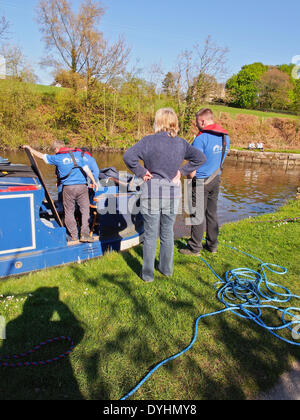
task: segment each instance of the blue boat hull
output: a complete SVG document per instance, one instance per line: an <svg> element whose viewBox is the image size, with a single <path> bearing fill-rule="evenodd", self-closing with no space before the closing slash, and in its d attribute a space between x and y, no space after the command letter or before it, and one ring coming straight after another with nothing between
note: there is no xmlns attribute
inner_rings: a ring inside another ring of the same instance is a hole
<svg viewBox="0 0 300 420"><path fill-rule="evenodd" d="M0 279L73 263L79 263L103 256L106 252L115 251L124 251L140 244L143 240L143 224L141 215L138 213L134 215L127 211L119 210L125 208L126 201L139 199L138 193L118 194L118 186L106 187L102 192L103 199L102 208L108 200L115 200L116 214L97 213L94 208L91 214L91 222L94 221L94 229L93 243L76 243L71 245L68 243L66 229L58 224L43 203L45 192L37 177L33 177L19 178L13 177L6 179L1 178L0 187Z"/></svg>
<svg viewBox="0 0 300 420"><path fill-rule="evenodd" d="M84 244L78 243L77 245L67 246L47 250L23 253L18 253L5 257L0 258L0 278L6 278L11 276L15 276L54 267L66 265L72 263L79 263L101 257L107 252L117 251L118 252L127 250L142 243L143 239L143 235L142 232L130 237L110 239L103 241L98 241L91 244Z"/></svg>

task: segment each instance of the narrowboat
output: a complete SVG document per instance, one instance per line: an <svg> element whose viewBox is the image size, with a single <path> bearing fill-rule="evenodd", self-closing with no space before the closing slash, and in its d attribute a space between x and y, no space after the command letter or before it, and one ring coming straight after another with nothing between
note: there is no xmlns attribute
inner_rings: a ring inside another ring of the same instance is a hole
<svg viewBox="0 0 300 420"><path fill-rule="evenodd" d="M143 221L139 210L139 200L140 196L138 183L130 182L122 182L118 179L110 178L101 181L101 187L95 197L92 193L91 202L91 243L69 243L66 229L63 224L63 218L62 207L55 203L49 193L36 161L29 151L25 150L32 165L19 165L13 164L2 158L0 162L0 279L72 263L78 263L103 256L106 252L127 250L143 242Z"/></svg>

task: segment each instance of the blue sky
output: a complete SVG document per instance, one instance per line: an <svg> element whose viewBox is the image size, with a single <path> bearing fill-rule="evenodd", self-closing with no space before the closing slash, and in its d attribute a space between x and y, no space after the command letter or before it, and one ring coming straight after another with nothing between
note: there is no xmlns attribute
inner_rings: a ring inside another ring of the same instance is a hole
<svg viewBox="0 0 300 420"><path fill-rule="evenodd" d="M122 33L132 50L131 61L132 66L139 60L138 67L143 68L145 73L153 63L161 63L164 72L172 71L179 53L185 49L190 49L196 42L201 43L210 35L217 44L229 48L228 63L229 76L239 71L242 65L260 61L266 64L278 64L291 62L292 57L300 54L300 27L299 23L300 11L300 2L295 0L284 2L276 0L251 0L247 3L233 0L224 1L180 0L103 0L103 4L106 8L106 13L99 27L107 39L114 40ZM49 72L40 69L38 63L44 52L44 48L35 18L36 0L0 0L0 15L4 13L11 24L11 42L21 46L26 56L32 63L42 83L49 84L53 81ZM77 7L81 0L72 0L73 5Z"/></svg>

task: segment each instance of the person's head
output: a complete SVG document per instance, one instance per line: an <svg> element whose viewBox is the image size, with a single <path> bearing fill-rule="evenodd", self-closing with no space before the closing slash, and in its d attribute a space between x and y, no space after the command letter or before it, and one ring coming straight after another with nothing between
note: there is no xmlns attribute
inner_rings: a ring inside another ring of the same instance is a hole
<svg viewBox="0 0 300 420"><path fill-rule="evenodd" d="M65 146L64 142L57 140L52 144L52 148L56 154L57 153L58 153L60 149L64 148Z"/></svg>
<svg viewBox="0 0 300 420"><path fill-rule="evenodd" d="M176 137L179 131L179 124L177 115L173 109L171 108L163 108L159 110L158 110L155 117L154 128L154 132L157 133L161 132L165 132L169 133L174 139Z"/></svg>
<svg viewBox="0 0 300 420"><path fill-rule="evenodd" d="M199 129L202 130L206 127L210 125L214 124L214 115L211 109L207 108L202 108L204 109L199 110L196 115L196 124Z"/></svg>
<svg viewBox="0 0 300 420"><path fill-rule="evenodd" d="M86 147L80 147L80 151L81 150L83 154L88 153L90 155L92 155L92 152L90 148Z"/></svg>

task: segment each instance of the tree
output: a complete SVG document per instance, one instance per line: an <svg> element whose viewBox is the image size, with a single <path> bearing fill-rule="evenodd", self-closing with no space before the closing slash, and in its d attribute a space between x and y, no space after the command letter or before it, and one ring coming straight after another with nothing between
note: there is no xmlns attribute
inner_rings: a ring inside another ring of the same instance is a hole
<svg viewBox="0 0 300 420"><path fill-rule="evenodd" d="M98 26L104 14L104 10L101 6L100 2L95 0L83 0L80 5L78 13L73 12L71 2L67 0L40 0L38 6L37 12L40 29L47 49L50 53L41 63L45 66L54 68L56 72L59 70L65 70L80 74L86 77L88 86L92 83L94 77L105 82L111 80L122 72L127 64L128 56L130 51L126 47L125 42L121 37L115 44L110 45L104 40L102 32L99 31Z"/></svg>
<svg viewBox="0 0 300 420"><path fill-rule="evenodd" d="M9 22L6 20L5 16L2 16L0 19L0 39L4 39L8 33L9 26Z"/></svg>
<svg viewBox="0 0 300 420"><path fill-rule="evenodd" d="M24 82L32 83L36 83L38 79L35 73L33 68L29 62L19 46L7 44L0 49L0 54L5 57L6 63L6 73L9 78L18 80Z"/></svg>
<svg viewBox="0 0 300 420"><path fill-rule="evenodd" d="M284 72L289 75L291 84L293 85L293 91L291 95L292 99L292 102L289 108L292 112L300 113L300 78L295 78L294 75L293 70L294 72L295 67L300 68L294 64L285 64L277 66L278 69Z"/></svg>
<svg viewBox="0 0 300 420"><path fill-rule="evenodd" d="M267 72L263 74L259 80L256 85L258 89L258 101L259 107L263 109L280 110L287 110L291 104L293 86L290 80L290 76L285 72L281 71L277 68L273 67L275 68L270 68Z"/></svg>
<svg viewBox="0 0 300 420"><path fill-rule="evenodd" d="M172 97L176 96L177 92L177 88L178 74L168 72L165 77L162 83L162 92L166 95Z"/></svg>
<svg viewBox="0 0 300 420"><path fill-rule="evenodd" d="M268 66L266 66L261 63L255 63L243 66L241 70L238 74L233 76L227 81L226 85L226 89L228 96L230 99L230 104L239 108L254 109L258 106L258 90L257 83L260 79L263 74L268 71Z"/></svg>
<svg viewBox="0 0 300 420"><path fill-rule="evenodd" d="M291 110L297 113L298 114L300 114L300 79L296 79L298 80L294 80L293 100L292 107L291 105Z"/></svg>
<svg viewBox="0 0 300 420"><path fill-rule="evenodd" d="M197 110L207 101L214 96L218 85L217 78L222 79L227 71L225 67L227 59L228 49L216 45L209 36L206 40L203 46L196 44L191 51L185 51L181 56L180 65L182 74L185 79L183 83L187 88L186 102L187 106L185 114L184 131L188 132Z"/></svg>
<svg viewBox="0 0 300 420"><path fill-rule="evenodd" d="M55 83L59 84L63 87L66 88L70 88L76 91L87 88L86 87L86 79L82 76L80 74L65 70L61 70L59 71L58 71L55 77Z"/></svg>

